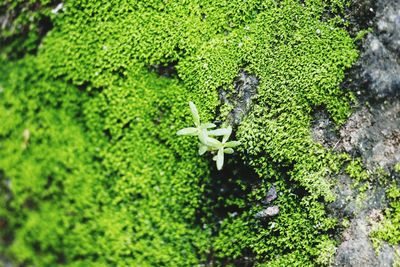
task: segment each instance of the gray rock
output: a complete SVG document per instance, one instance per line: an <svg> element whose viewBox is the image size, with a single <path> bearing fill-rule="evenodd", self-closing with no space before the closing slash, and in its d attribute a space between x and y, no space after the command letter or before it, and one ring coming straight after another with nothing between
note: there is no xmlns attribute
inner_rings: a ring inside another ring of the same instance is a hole
<svg viewBox="0 0 400 267"><path fill-rule="evenodd" d="M342 237L344 241L340 245L337 250L337 255L333 266L358 267L367 267L371 266L382 267L391 267L394 261L395 253L393 248L387 245L384 245L379 254L379 256L377 256L369 238L369 234L371 230L371 224L366 220L367 216L361 216L358 218L353 220L351 226L344 232Z"/></svg>
<svg viewBox="0 0 400 267"><path fill-rule="evenodd" d="M336 133L333 123L325 113L321 112L317 112L314 116L315 117L311 130L314 141L318 142L327 147L341 152L345 152L355 157L360 156L367 167L371 170L381 167L388 171L398 162L400 162L400 101L397 99L389 101L377 102L373 103L368 106L364 105L355 111L338 133Z"/></svg>
<svg viewBox="0 0 400 267"><path fill-rule="evenodd" d="M314 120L312 122L312 127L311 131L313 140L321 144L327 148L333 148L337 145L340 140L338 134L335 129L335 125L327 113L322 110L317 110L313 115Z"/></svg>
<svg viewBox="0 0 400 267"><path fill-rule="evenodd" d="M363 82L368 84L365 94L377 98L386 98L392 96L396 96L400 95L400 1L386 0L381 0L376 2L376 14L374 31L368 34L363 45L363 51L359 63L362 69L360 77Z"/></svg>
<svg viewBox="0 0 400 267"><path fill-rule="evenodd" d="M231 125L238 125L242 120L249 112L252 106L252 100L256 97L259 80L254 75L250 75L243 71L241 71L234 81L234 91L232 92L222 89L219 90L219 96L222 103L227 104L233 106L232 111L227 115L226 121Z"/></svg>
<svg viewBox="0 0 400 267"><path fill-rule="evenodd" d="M373 26L373 20L376 14L375 15L376 4L376 0L353 0L349 9L347 13L348 15L347 20L349 23L348 30L354 38L361 30L367 29Z"/></svg>
<svg viewBox="0 0 400 267"><path fill-rule="evenodd" d="M8 259L0 255L0 266L5 267L15 267L16 265Z"/></svg>
<svg viewBox="0 0 400 267"><path fill-rule="evenodd" d="M400 100L395 100L390 102L386 101L382 103L376 103L368 107L362 107L353 114L345 125L340 131L340 136L341 140L336 148L356 156L361 156L367 167L372 170L378 167L382 167L387 171L400 161Z"/></svg>
<svg viewBox="0 0 400 267"><path fill-rule="evenodd" d="M263 210L262 210L255 215L255 218L258 219L266 218L274 216L278 214L279 212L279 207L277 206L272 206L267 208Z"/></svg>
<svg viewBox="0 0 400 267"><path fill-rule="evenodd" d="M275 186L273 186L268 190L266 198L261 202L265 205L270 203L277 198L277 192Z"/></svg>
<svg viewBox="0 0 400 267"><path fill-rule="evenodd" d="M372 26L373 31L366 36L361 44L361 55L356 65L348 75L347 80L344 85L354 91L358 96L360 104L344 126L337 133L333 129L332 123L325 114L316 113L312 129L314 140L338 152L345 152L355 157L360 157L367 168L371 173L378 168L382 168L389 172L400 159L400 1L388 0L355 0L352 5L354 10L350 12L352 26L355 31ZM377 223L382 219L382 212L387 205L384 186L373 182L362 196L353 185L354 181L347 174L343 173L337 177L337 184L334 189L337 199L328 205L328 212L333 216L350 219L350 226L338 237L341 241L337 250L333 266L352 266L356 267L381 266L392 266L395 258L395 248L383 242L378 254L374 249L369 236L372 229L372 224Z"/></svg>

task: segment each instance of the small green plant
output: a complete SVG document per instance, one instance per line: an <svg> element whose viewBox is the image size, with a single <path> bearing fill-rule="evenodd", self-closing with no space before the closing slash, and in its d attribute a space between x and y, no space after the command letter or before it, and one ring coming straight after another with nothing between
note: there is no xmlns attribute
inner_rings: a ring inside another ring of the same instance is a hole
<svg viewBox="0 0 400 267"><path fill-rule="evenodd" d="M201 123L197 108L194 103L190 101L189 106L192 114L195 127L190 127L181 129L176 134L181 135L197 136L199 140L199 155L202 155L209 151L216 154L213 158L214 161L216 161L217 169L220 170L222 169L224 161L224 154L230 154L234 153L233 147L240 145L239 141L228 141L229 138L232 132L232 128L230 125L229 127L211 130L207 130L216 127L216 125L212 123ZM222 136L222 140L220 141L210 136Z"/></svg>

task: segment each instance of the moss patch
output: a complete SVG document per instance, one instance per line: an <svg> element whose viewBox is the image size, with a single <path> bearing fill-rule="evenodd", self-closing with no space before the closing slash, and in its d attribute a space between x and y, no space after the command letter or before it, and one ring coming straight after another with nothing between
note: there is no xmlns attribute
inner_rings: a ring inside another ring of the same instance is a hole
<svg viewBox="0 0 400 267"><path fill-rule="evenodd" d="M390 202L389 207L385 210L385 214L383 220L374 226L374 228L371 234L371 238L373 242L376 249L380 249L379 248L383 240L392 245L398 245L400 242L400 187L394 183L387 191L387 196Z"/></svg>
<svg viewBox="0 0 400 267"><path fill-rule="evenodd" d="M26 53L32 54L36 52L41 40L52 27L52 18L54 18L57 12L61 9L62 5L59 6L57 1L51 0L35 0L31 1L17 0L6 0L0 3L0 43L2 44L0 47L0 53L1 53L8 58L13 59L22 57Z"/></svg>
<svg viewBox="0 0 400 267"><path fill-rule="evenodd" d="M99 2L77 0L65 3L63 10L51 17L54 27L43 40L36 56L27 56L18 62L2 62L0 104L0 164L3 195L0 207L0 214L6 224L0 231L7 246L2 246L3 252L20 264L43 266L69 265L75 266L192 266L199 263L221 265L263 264L267 266L306 266L329 264L332 255L320 256L320 251L331 251L335 244L330 238L337 221L325 214L325 203L334 199L329 177L341 168L343 159L313 142L310 133L313 110L324 108L337 124L344 122L350 110L350 96L339 88L345 69L351 66L357 55L352 40L334 15L344 9L344 1L256 1L139 1ZM236 129L236 137L243 145L239 154L229 159L223 172L216 172L210 158L197 157L197 144L190 138L178 138L174 133L190 123L191 118L187 106L189 100L195 102L204 121L224 121L234 106L222 105L219 98L219 89L233 93L233 80L243 71L257 77L259 83L251 112ZM255 219L255 214L266 207L260 202L274 183L279 197L271 204L280 206L279 215L263 220ZM150 71L155 66L174 68L172 77L164 78ZM9 44L1 51L4 59L13 48ZM23 48L24 42L16 40Z"/></svg>

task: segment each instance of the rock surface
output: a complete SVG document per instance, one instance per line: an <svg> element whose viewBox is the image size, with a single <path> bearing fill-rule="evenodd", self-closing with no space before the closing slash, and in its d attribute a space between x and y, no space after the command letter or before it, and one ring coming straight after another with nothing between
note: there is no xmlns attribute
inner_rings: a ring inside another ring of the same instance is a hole
<svg viewBox="0 0 400 267"><path fill-rule="evenodd" d="M229 105L233 107L232 111L227 115L227 121L232 125L238 125L242 120L249 112L251 108L252 104L252 100L256 97L259 81L257 77L250 75L243 71L241 71L236 78L234 82L234 88L233 92L229 92L225 90L221 89L219 92L219 96L222 103Z"/></svg>
<svg viewBox="0 0 400 267"><path fill-rule="evenodd" d="M400 2L391 0L379 0L374 3L370 0L362 10L358 10L361 14L354 13L353 16L370 16L361 11L369 8L369 10L376 11L376 15L373 21L373 31L367 35L362 44L362 53L358 62L351 75L354 79L351 87L359 93L368 98L378 99L399 96L400 92ZM372 22L364 22L368 26ZM366 1L357 1L361 3Z"/></svg>
<svg viewBox="0 0 400 267"><path fill-rule="evenodd" d="M367 167L371 170L378 167L382 167L387 171L400 161L400 101L396 100L392 100L381 103L375 103L368 108L363 107L355 112L344 127L340 130L341 141L338 148L347 152L355 156L360 155Z"/></svg>
<svg viewBox="0 0 400 267"><path fill-rule="evenodd" d="M359 106L339 132L335 131L333 124L326 114L318 111L315 115L315 121L312 127L313 138L325 146L339 152L347 152L353 157L361 157L364 165L370 173L382 169L389 173L395 164L400 161L400 15L400 2L391 0L380 0L376 1L360 0L353 4L354 9L350 14L354 18L350 21L364 25L352 26L358 30L372 25L373 30L364 39L359 60L348 76L344 86L354 91L359 97ZM338 183L335 191L338 196L337 200L329 206L330 212L336 216L350 218L350 226L342 234L333 266L393 266L397 248L392 247L384 243L377 255L369 237L371 230L371 224L380 220L383 210L386 206L385 188L377 184L372 185L364 194L360 194L352 185L354 181L347 175L343 174L338 177ZM372 14L376 14L374 18L367 20Z"/></svg>
<svg viewBox="0 0 400 267"><path fill-rule="evenodd" d="M391 267L394 261L394 249L386 244L382 247L381 252L377 256L369 240L369 233L371 229L371 225L366 220L367 217L360 217L353 220L351 225L343 234L343 240L344 240L337 250L337 254L334 266L346 266L363 267L368 266Z"/></svg>

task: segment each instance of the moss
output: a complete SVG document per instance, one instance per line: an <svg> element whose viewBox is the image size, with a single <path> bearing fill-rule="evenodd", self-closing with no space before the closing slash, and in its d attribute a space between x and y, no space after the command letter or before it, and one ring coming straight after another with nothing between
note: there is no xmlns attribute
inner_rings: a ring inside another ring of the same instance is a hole
<svg viewBox="0 0 400 267"><path fill-rule="evenodd" d="M397 163L396 163L394 167L394 171L397 173L400 173L400 162L399 162Z"/></svg>
<svg viewBox="0 0 400 267"><path fill-rule="evenodd" d="M313 110L325 108L337 124L343 123L350 112L351 94L339 88L345 71L358 57L353 42L337 18L328 19L325 12L343 12L346 1L257 1L137 1L100 2L76 0L67 2L57 16L50 16L53 27L41 42L36 54L15 62L3 60L0 75L0 120L0 165L4 194L0 203L0 215L8 224L0 230L5 244L1 250L19 264L42 266L192 266L197 264L238 265L249 263L270 266L316 266L329 264L333 246L332 234L337 220L326 215L325 204L336 197L330 189L334 181L330 178L343 167L344 159L312 141L310 132ZM235 137L243 144L242 151L228 160L223 172L216 172L210 158L198 158L196 145L189 137L176 138L176 131L191 123L187 101L195 102L204 121L225 121L233 106L221 106L219 91L232 92L234 78L242 71L258 77L259 83L251 112L237 128ZM261 203L272 184L276 186L279 196L271 205L279 205L280 214L263 220L255 219L255 214L265 208ZM167 79L150 71L156 65L175 69L176 73ZM24 51L29 50L23 40L14 37ZM5 45L3 54L14 50L13 45Z"/></svg>
<svg viewBox="0 0 400 267"><path fill-rule="evenodd" d="M386 193L390 203L389 207L385 211L384 219L376 225L370 235L376 249L380 249L379 248L383 240L392 245L398 245L400 242L400 187L394 183L393 185L389 187Z"/></svg>
<svg viewBox="0 0 400 267"><path fill-rule="evenodd" d="M0 164L10 182L10 192L13 196L12 200L5 201L7 209L2 209L2 215L7 221L15 236L7 252L18 263L46 266L64 262L77 264L83 259L86 264L106 266L120 264L129 266L146 265L157 266L166 264L181 265L192 265L199 261L196 248L205 243L207 232L201 232L199 227L192 227L199 204L199 197L202 193L202 184L207 177L206 163L196 158L192 143L185 141L174 144L181 149L175 152L173 146L165 147L166 139L175 139L174 134L164 134L163 142L156 137L166 130L170 132L171 123L180 116L170 116L172 112L183 110L178 101L174 102L176 106L166 106L162 115L159 108L163 106L163 100L176 95L176 100L186 92L173 81L159 80L155 75L139 76L132 75L132 80L124 82L125 87L111 87L100 95L89 98L72 86L50 80L42 81L42 75L35 66L35 59L29 58L6 75L1 107L9 107L1 112L4 123L1 128L2 146ZM30 136L26 150L23 146L23 129L29 130ZM163 116L163 123L156 123L159 116ZM133 114L127 121L124 115ZM126 103L134 103L127 110ZM117 102L122 105L110 105ZM160 96L158 101L154 94Z"/></svg>
<svg viewBox="0 0 400 267"><path fill-rule="evenodd" d="M400 265L400 253L398 249L395 251L394 263L393 261L393 267L399 267Z"/></svg>
<svg viewBox="0 0 400 267"><path fill-rule="evenodd" d="M19 58L28 53L31 54L35 53L43 37L52 27L51 19L56 16L55 12L52 12L53 8L56 8L58 2L50 0L34 0L30 1L18 0L7 0L0 2L0 22L1 26L0 37L0 55L4 57L14 59Z"/></svg>
<svg viewBox="0 0 400 267"><path fill-rule="evenodd" d="M346 172L351 178L357 180L355 181L360 182L365 181L369 179L369 175L367 171L366 171L361 159L360 158L358 159L350 161L346 168Z"/></svg>
<svg viewBox="0 0 400 267"><path fill-rule="evenodd" d="M335 219L328 218L324 218L324 206L313 202L306 198L301 200L296 197L282 197L277 203L280 209L279 214L276 218L268 218L264 220L258 220L254 219L256 212L260 210L260 207L253 207L249 213L244 212L237 217L224 220L219 230L219 235L215 242L214 247L218 256L223 257L229 256L232 259L236 259L250 251L250 256L254 257L253 260L261 262L268 262L268 264L273 266L281 262L286 262L285 266L293 264L301 263L305 265L312 265L320 259L320 250L317 248L323 246L329 237L326 233L334 227L336 223ZM314 237L312 240L308 238L301 238L301 236L306 237ZM241 229L246 231L237 231Z"/></svg>

